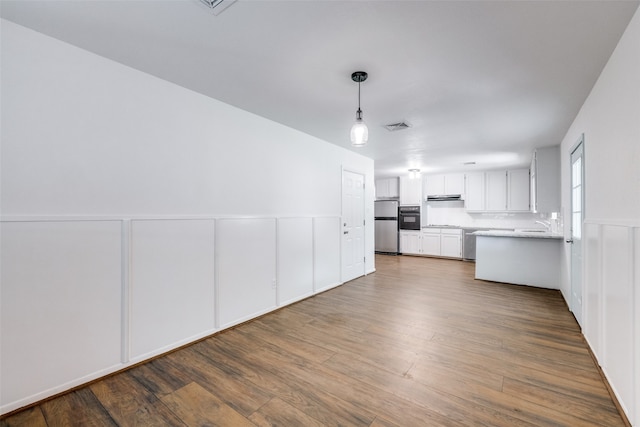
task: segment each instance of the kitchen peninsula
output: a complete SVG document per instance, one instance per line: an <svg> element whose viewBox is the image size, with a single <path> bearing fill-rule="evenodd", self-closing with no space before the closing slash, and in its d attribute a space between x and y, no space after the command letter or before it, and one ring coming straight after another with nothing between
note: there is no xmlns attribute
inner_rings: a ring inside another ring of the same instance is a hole
<svg viewBox="0 0 640 427"><path fill-rule="evenodd" d="M476 279L555 289L559 289L562 235L539 230L518 230L512 231L502 230L476 231Z"/></svg>

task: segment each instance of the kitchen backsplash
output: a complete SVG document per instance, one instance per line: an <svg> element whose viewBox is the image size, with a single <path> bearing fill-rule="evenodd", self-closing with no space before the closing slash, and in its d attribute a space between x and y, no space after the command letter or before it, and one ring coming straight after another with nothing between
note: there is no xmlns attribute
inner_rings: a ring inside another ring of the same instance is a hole
<svg viewBox="0 0 640 427"><path fill-rule="evenodd" d="M468 213L464 207L463 202L457 201L441 201L437 202L424 202L422 209L422 225L453 225L465 227L492 228L546 228L541 224L539 224L534 221L550 221L554 232L562 232L562 219L552 220L550 214L535 213L516 213L510 212L498 213Z"/></svg>

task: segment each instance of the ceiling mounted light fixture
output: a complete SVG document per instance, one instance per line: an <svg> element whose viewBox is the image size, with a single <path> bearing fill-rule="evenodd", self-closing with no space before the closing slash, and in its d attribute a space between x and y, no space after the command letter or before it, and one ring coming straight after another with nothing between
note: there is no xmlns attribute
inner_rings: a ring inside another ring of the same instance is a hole
<svg viewBox="0 0 640 427"><path fill-rule="evenodd" d="M363 71L357 71L351 74L351 78L353 81L358 83L358 109L356 115L356 121L351 129L350 134L352 145L357 147L366 145L368 138L368 129L362 118L362 112L360 106L360 84L366 80L369 74Z"/></svg>
<svg viewBox="0 0 640 427"><path fill-rule="evenodd" d="M408 170L409 172L409 178L412 179L416 179L420 177L420 169L414 168Z"/></svg>

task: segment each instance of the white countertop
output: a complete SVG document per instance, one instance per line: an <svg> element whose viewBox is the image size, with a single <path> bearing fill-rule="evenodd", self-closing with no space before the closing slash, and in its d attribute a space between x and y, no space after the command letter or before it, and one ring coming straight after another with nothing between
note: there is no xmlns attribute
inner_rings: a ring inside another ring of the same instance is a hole
<svg viewBox="0 0 640 427"><path fill-rule="evenodd" d="M553 233L546 231L520 230L491 230L487 231L479 231L472 233L477 236L498 237L530 238L551 239L562 239L563 235L557 233Z"/></svg>

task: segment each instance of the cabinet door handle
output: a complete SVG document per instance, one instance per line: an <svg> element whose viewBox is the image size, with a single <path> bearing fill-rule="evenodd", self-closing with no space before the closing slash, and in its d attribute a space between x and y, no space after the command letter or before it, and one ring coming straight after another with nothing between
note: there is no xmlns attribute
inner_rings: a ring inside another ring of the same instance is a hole
<svg viewBox="0 0 640 427"><path fill-rule="evenodd" d="M345 235L349 233L348 231L344 231L343 234L345 234Z"/></svg>

